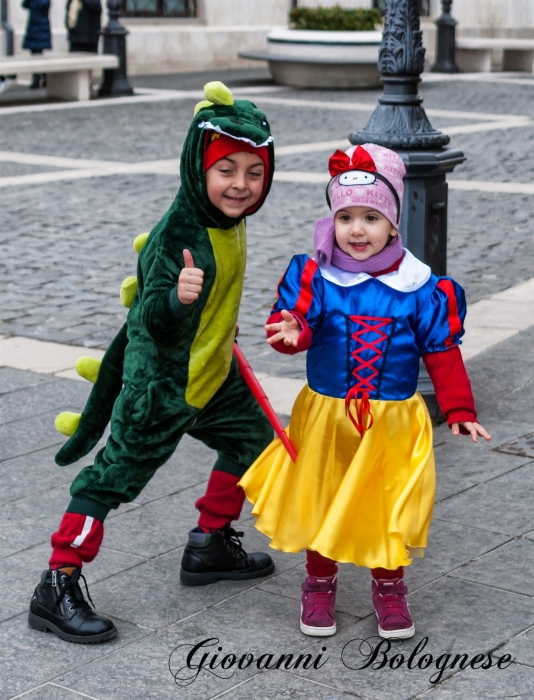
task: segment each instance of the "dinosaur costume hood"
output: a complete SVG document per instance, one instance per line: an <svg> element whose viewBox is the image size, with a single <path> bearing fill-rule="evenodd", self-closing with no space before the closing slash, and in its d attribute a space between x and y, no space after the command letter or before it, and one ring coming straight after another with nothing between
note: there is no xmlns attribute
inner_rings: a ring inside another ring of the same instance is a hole
<svg viewBox="0 0 534 700"><path fill-rule="evenodd" d="M268 159L262 196L246 215L259 210L269 192L274 172L274 147L267 118L251 101L234 99L230 91L221 83L208 83L205 87L206 100L198 104L183 147L180 165L181 184L177 196L167 212L148 234L142 234L135 239L134 247L139 256L137 274L124 280L120 299L130 310L126 322L108 348L101 363L91 358L81 358L77 364L78 374L95 383L82 414L64 412L56 418L56 429L71 437L55 457L59 465L69 464L87 454L97 443L109 422L135 432L144 431L144 438L153 431L154 439L166 440L163 425L170 424L175 416L191 416L208 405L229 374L235 330L244 280L246 259L246 230L244 214L236 219L227 216L208 199L203 161L207 133L215 131L256 147L267 147ZM176 289L178 278L184 266L183 249L191 251L195 265L204 271L204 283L198 300L185 306L178 300ZM71 491L72 496L84 488L83 471Z"/></svg>
<svg viewBox="0 0 534 700"><path fill-rule="evenodd" d="M244 215L236 219L227 216L209 200L203 163L206 133L208 129L245 142L255 147L267 146L269 150L269 166L265 174L267 182L260 198L248 215L256 212L263 204L271 187L274 169L274 148L269 124L264 113L248 100L234 100L229 91L220 83L208 83L205 89L208 99L198 104L182 150L180 165L181 185L174 204L176 208L189 210L193 218L205 227L229 229L239 223ZM226 104L212 104L209 99L226 100Z"/></svg>

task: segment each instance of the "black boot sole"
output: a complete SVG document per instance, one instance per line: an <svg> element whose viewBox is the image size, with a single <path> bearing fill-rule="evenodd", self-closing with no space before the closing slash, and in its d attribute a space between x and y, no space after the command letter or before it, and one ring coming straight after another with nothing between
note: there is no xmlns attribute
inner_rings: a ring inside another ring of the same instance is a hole
<svg viewBox="0 0 534 700"><path fill-rule="evenodd" d="M68 634L64 632L58 627L51 622L36 615L30 611L28 617L28 624L39 631L47 632L51 632L63 640L74 643L83 644L93 644L103 642L114 638L118 632L116 628L111 629L106 632L96 635L81 636Z"/></svg>
<svg viewBox="0 0 534 700"><path fill-rule="evenodd" d="M269 566L260 570L248 572L226 572L222 571L218 572L195 573L186 571L182 567L180 570L180 581L183 585L190 586L198 586L212 584L220 580L245 580L264 577L274 572L275 566L274 561Z"/></svg>

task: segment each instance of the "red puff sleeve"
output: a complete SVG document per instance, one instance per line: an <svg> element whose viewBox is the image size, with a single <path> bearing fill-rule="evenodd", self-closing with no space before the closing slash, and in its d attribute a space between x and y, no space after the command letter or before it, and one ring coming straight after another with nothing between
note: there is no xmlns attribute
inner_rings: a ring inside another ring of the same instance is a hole
<svg viewBox="0 0 534 700"><path fill-rule="evenodd" d="M437 401L443 414L447 420L449 426L455 423L476 421L477 415L470 383L459 347L456 346L447 351L427 353L422 357L435 389ZM462 433L466 434L466 430L462 429Z"/></svg>

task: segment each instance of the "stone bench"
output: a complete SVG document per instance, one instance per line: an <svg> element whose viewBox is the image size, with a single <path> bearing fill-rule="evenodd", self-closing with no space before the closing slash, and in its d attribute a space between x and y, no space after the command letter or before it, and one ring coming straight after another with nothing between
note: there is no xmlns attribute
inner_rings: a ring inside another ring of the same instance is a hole
<svg viewBox="0 0 534 700"><path fill-rule="evenodd" d="M478 38L456 38L456 62L461 71L468 72L489 72L491 68L491 57L493 51L502 51L502 71L517 71L534 72L534 40L524 39Z"/></svg>
<svg viewBox="0 0 534 700"><path fill-rule="evenodd" d="M47 96L68 100L74 100L81 101L90 99L90 81L91 71L97 69L109 69L118 68L118 57L114 55L103 55L83 53L70 53L66 54L50 54L23 56L0 56L0 75L14 75L22 73L43 73L47 75Z"/></svg>

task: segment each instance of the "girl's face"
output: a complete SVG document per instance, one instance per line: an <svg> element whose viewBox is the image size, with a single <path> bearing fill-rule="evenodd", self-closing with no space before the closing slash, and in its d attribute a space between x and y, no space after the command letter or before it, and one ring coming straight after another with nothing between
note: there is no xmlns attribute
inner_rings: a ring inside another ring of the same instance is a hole
<svg viewBox="0 0 534 700"><path fill-rule="evenodd" d="M397 231L383 214L369 207L357 206L351 206L337 211L334 218L335 228L335 236L339 248L357 260L365 260L383 250L391 236L397 236Z"/></svg>

